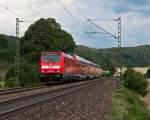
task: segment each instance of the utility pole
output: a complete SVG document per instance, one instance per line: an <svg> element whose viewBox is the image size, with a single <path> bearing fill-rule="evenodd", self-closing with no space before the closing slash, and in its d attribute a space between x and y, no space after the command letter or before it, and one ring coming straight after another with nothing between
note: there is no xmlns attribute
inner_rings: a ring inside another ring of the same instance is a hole
<svg viewBox="0 0 150 120"><path fill-rule="evenodd" d="M96 33L103 34L107 34L113 37L118 40L118 47L117 62L117 67L116 65L117 69L117 75L119 79L119 76L121 80L122 72L122 58L121 43L121 18L120 17L116 19L113 20L116 21L117 21L118 25L118 35L117 36L112 34L112 33L109 32L104 29L96 24L97 23L92 22L89 18L88 20L89 22L98 28L102 31L104 32L87 32L85 33L89 33L98 34Z"/></svg>
<svg viewBox="0 0 150 120"><path fill-rule="evenodd" d="M18 85L20 85L19 74L19 51L20 47L19 42L20 42L19 33L19 23L24 21L20 21L19 18L16 18L16 39L17 37L16 41L16 45L15 58L15 78L17 79L18 83Z"/></svg>
<svg viewBox="0 0 150 120"><path fill-rule="evenodd" d="M20 29L19 25L21 25L18 23L29 22L35 22L33 21L27 21L19 20L19 18L16 18L16 39L17 37L16 41L16 45L15 58L15 78L17 79L18 83L18 85L20 85L20 81L19 76L20 78L19 73L19 56L20 52L19 54L20 46L20 36L19 32L20 34Z"/></svg>
<svg viewBox="0 0 150 120"><path fill-rule="evenodd" d="M117 70L117 76L121 76L120 77L121 80L122 72L122 57L121 44L121 18L120 17L117 19L115 19L113 20L118 22L118 38L117 36L118 42L118 56L117 59L118 57L117 63L118 61Z"/></svg>

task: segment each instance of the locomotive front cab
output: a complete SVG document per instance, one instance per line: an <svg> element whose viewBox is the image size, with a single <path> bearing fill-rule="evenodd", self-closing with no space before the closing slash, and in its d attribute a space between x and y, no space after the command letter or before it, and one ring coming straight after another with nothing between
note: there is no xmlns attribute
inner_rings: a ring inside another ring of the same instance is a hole
<svg viewBox="0 0 150 120"><path fill-rule="evenodd" d="M40 63L39 67L40 65L39 72L39 76L42 82L48 82L46 83L51 82L49 83L53 82L56 82L60 80L61 78L62 80L63 68L63 59L62 54L64 53L58 52L43 52L41 56L41 59L39 65Z"/></svg>

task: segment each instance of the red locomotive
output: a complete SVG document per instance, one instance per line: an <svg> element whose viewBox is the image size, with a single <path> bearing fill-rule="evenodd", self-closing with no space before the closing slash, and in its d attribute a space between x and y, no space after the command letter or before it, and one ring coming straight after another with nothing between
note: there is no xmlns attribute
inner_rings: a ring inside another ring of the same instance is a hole
<svg viewBox="0 0 150 120"><path fill-rule="evenodd" d="M98 78L102 72L102 70L99 65L92 63L92 62L85 59L77 55L73 54L74 55L67 54L63 52L42 52L39 64L39 76L41 81L47 83L54 83L62 81L66 81L81 80L87 79Z"/></svg>

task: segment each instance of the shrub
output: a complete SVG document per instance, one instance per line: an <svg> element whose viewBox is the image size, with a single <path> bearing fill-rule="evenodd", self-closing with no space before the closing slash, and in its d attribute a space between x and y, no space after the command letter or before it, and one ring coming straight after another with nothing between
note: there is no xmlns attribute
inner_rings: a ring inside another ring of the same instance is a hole
<svg viewBox="0 0 150 120"><path fill-rule="evenodd" d="M22 88L23 87L30 86L34 86L40 84L39 80L38 79L37 65L32 65L28 62L24 60L23 59L20 63L20 68L19 81L20 79L19 83ZM11 67L8 71L5 78L6 82L6 83L10 81L9 80L12 76L13 78L15 74L14 70L15 72L15 68L13 67ZM15 81L16 83L15 85L19 84L17 83L19 82ZM12 86L7 86L10 87Z"/></svg>
<svg viewBox="0 0 150 120"><path fill-rule="evenodd" d="M19 82L18 81L15 77L10 77L12 78L7 79L5 83L5 86L8 87L15 87L19 86Z"/></svg>
<svg viewBox="0 0 150 120"><path fill-rule="evenodd" d="M139 73L134 71L135 70L129 69L124 73L123 78L124 82L123 82L125 87L127 87L127 88L135 91L141 95L143 96L146 95L147 91L148 83L144 76L145 75L143 75Z"/></svg>
<svg viewBox="0 0 150 120"><path fill-rule="evenodd" d="M5 81L0 81L0 88L4 88L5 86Z"/></svg>
<svg viewBox="0 0 150 120"><path fill-rule="evenodd" d="M150 120L150 113L149 111L141 99L140 99L138 94L134 92L133 92L126 88L121 84L119 84L119 85L113 96L113 101L112 116L110 116L110 120Z"/></svg>

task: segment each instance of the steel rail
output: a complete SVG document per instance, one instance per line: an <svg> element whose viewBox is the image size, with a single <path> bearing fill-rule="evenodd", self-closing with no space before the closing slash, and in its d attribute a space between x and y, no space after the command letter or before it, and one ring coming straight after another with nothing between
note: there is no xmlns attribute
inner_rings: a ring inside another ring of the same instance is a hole
<svg viewBox="0 0 150 120"><path fill-rule="evenodd" d="M38 86L40 87L36 87L22 88L11 88L0 90L0 95L7 95L15 93L26 92L26 91L35 90L39 89L46 88L46 86Z"/></svg>
<svg viewBox="0 0 150 120"><path fill-rule="evenodd" d="M57 99L68 95L71 94L72 94L83 89L85 89L96 84L100 80L93 80L79 84L74 85L72 86L68 86L64 88L62 88L55 90L49 91L47 92L34 94L32 95L19 98L17 98L9 100L6 101L6 100L0 102L0 117L4 116L8 114L19 110L24 109L31 106L45 102L45 101L52 102Z"/></svg>

